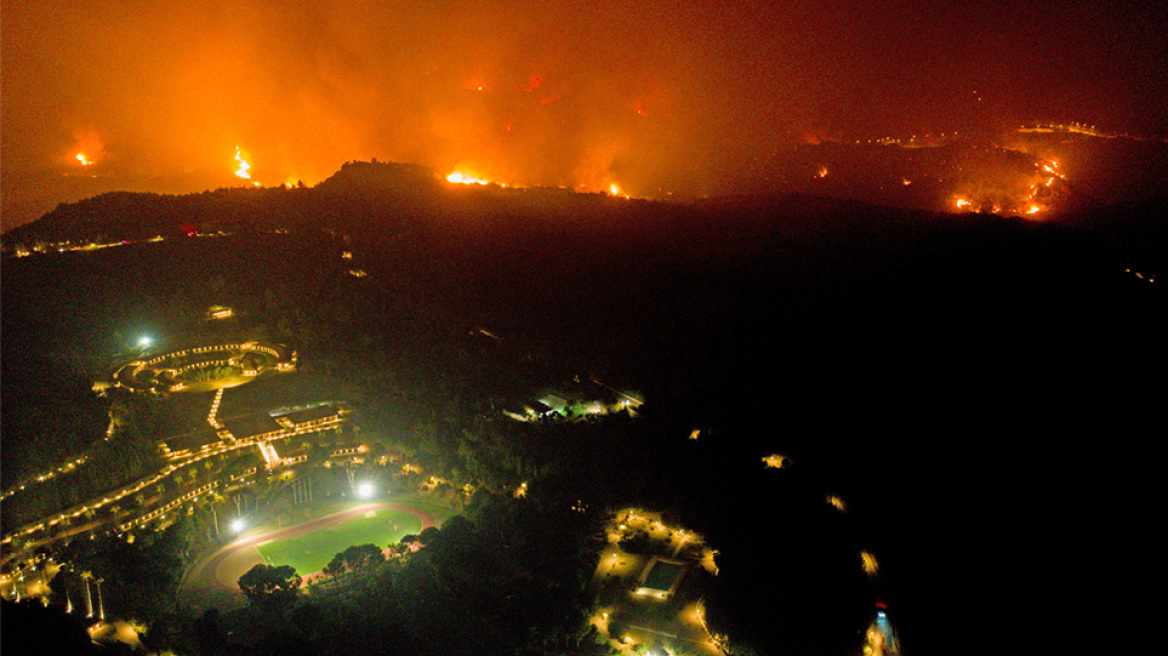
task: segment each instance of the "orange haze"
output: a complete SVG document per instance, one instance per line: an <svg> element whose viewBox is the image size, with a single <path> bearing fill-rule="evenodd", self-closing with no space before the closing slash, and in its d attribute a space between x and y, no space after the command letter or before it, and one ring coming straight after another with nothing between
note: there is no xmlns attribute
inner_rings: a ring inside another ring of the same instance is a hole
<svg viewBox="0 0 1168 656"><path fill-rule="evenodd" d="M2 150L5 228L27 220L63 200L116 188L179 192L236 184L236 146L246 152L252 180L264 185L320 181L351 159L417 162L444 172L465 169L500 182L570 186L599 192L617 183L624 194L655 196L733 192L735 180L765 163L777 145L806 138L1004 124L1032 116L1122 122L1149 106L1147 92L1162 87L1164 46L1129 15L1114 21L1084 9L1051 17L1027 11L937 8L923 0L905 0L900 10L852 2L691 2L433 2L369 0L197 0L183 1L25 0L4 6ZM1092 62L1117 48L1158 66L1115 69ZM1117 46L1108 38L1108 27L1133 31L1136 37ZM1056 39L1033 26L1060 20ZM79 151L92 161L81 180Z"/></svg>

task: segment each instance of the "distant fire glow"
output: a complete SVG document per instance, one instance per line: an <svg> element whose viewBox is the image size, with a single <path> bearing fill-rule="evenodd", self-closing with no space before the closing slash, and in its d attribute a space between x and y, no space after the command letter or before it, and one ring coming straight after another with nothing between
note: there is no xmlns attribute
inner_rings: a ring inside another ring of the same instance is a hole
<svg viewBox="0 0 1168 656"><path fill-rule="evenodd" d="M814 192L920 209L952 211L952 195L960 193L987 210L997 201L1009 212L1026 213L1020 197L989 198L954 186L973 176L961 148L1025 143L1053 169L1078 179L1102 169L1080 159L1081 144L1127 143L1127 135L1162 133L1163 67L1131 64L1122 53L1147 53L1146 62L1160 62L1164 41L1155 30L1132 29L1159 19L1157 3L1130 3L1125 12L1059 12L1060 30L1035 30L1031 11L1002 11L993 3L969 3L955 19L928 2L888 17L879 3L852 3L842 21L831 3L808 4L800 29L790 29L790 7L760 12L750 3L619 3L551 3L537 11L510 3L450 3L398 11L377 2L300 2L296 11L265 11L266 2L163 3L154 10L125 12L122 3L30 1L5 3L3 161L9 179L51 164L58 175L35 193L5 184L4 225L29 221L78 195L73 178L102 171L86 189L98 193L120 189L188 193L216 187L228 176L273 186L303 179L310 186L326 180L345 162L371 159L414 164L448 174L465 161L496 179L533 186L601 192L617 177L638 198L680 201L706 197L785 193L802 183L818 184ZM884 159L890 147L916 150L947 146L958 172L940 171L905 152ZM799 145L829 144L817 160L779 172L767 168ZM1085 181L1043 203L1043 214L1056 214ZM227 160L231 141L249 145L240 155L256 172ZM1018 140L1001 134L1016 117L1029 119ZM905 71L903 61L930 62L926 78ZM856 179L889 193L874 199ZM1079 118L1087 123L1038 122L1053 117ZM901 53L898 57L872 57L873 48ZM1005 71L1017 83L989 85ZM1124 35L1119 49L1099 34ZM855 160L842 145L865 147ZM882 160L906 163L898 171ZM961 57L948 55L960 43Z"/></svg>
<svg viewBox="0 0 1168 656"><path fill-rule="evenodd" d="M75 129L72 134L73 143L62 160L72 167L88 168L106 159L104 141L94 126Z"/></svg>
<svg viewBox="0 0 1168 656"><path fill-rule="evenodd" d="M237 146L234 159L239 163L234 173L238 177L244 179L250 179L251 177L249 170L252 166L243 158L239 147Z"/></svg>
<svg viewBox="0 0 1168 656"><path fill-rule="evenodd" d="M460 172L455 172L446 177L446 180L452 183L463 184L475 184L484 185L489 184L488 181Z"/></svg>

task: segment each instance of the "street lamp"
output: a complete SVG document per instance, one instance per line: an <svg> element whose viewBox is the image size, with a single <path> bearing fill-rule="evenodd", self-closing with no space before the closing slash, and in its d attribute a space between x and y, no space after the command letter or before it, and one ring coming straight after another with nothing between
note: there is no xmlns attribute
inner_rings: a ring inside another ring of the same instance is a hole
<svg viewBox="0 0 1168 656"><path fill-rule="evenodd" d="M366 482L360 484L357 488L357 493L359 497L365 499L369 498L373 495L374 491L374 486L370 483Z"/></svg>
<svg viewBox="0 0 1168 656"><path fill-rule="evenodd" d="M237 518L232 521L230 526L233 532L238 533L242 532L246 526L246 522L241 518Z"/></svg>
<svg viewBox="0 0 1168 656"><path fill-rule="evenodd" d="M141 336L138 341L138 346L142 348L148 348L152 343L152 339L148 336Z"/></svg>

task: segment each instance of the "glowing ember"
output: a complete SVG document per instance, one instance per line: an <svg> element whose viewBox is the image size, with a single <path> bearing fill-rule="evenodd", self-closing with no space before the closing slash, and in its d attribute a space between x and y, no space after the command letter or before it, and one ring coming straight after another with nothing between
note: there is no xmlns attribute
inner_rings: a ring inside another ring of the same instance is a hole
<svg viewBox="0 0 1168 656"><path fill-rule="evenodd" d="M77 161L79 161L82 166L88 166L93 164L93 161L88 160L84 154L78 153L76 156Z"/></svg>
<svg viewBox="0 0 1168 656"><path fill-rule="evenodd" d="M460 184L474 184L485 185L489 182L470 175L460 172L454 172L445 178L450 182Z"/></svg>
<svg viewBox="0 0 1168 656"><path fill-rule="evenodd" d="M234 171L235 175L243 179L250 179L251 175L248 172L251 166L242 156L239 147L237 146L235 155L235 159L238 163L238 168Z"/></svg>

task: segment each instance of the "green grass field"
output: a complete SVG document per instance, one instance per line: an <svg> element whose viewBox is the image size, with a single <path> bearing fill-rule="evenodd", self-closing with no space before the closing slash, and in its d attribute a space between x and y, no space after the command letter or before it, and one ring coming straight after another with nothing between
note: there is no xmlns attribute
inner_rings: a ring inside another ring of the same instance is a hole
<svg viewBox="0 0 1168 656"><path fill-rule="evenodd" d="M372 517L359 515L346 521L342 525L325 526L313 532L284 540L270 542L256 546L264 560L274 565L291 565L301 576L322 570L335 555L350 546L371 543L384 549L408 534L417 534L421 528L421 520L408 513L387 509L371 511L376 514Z"/></svg>

